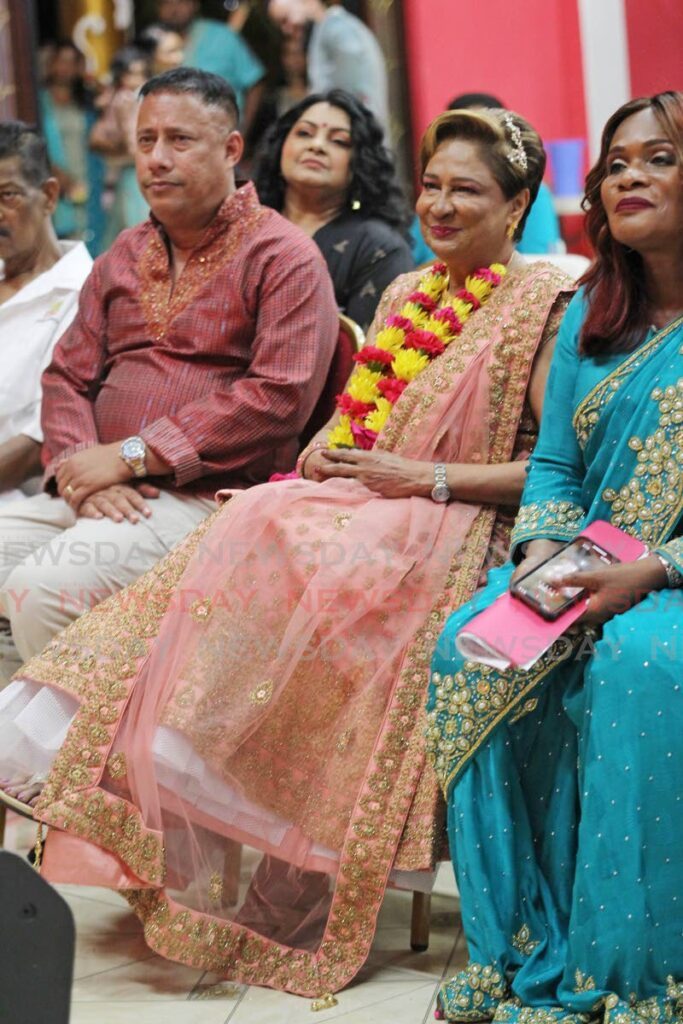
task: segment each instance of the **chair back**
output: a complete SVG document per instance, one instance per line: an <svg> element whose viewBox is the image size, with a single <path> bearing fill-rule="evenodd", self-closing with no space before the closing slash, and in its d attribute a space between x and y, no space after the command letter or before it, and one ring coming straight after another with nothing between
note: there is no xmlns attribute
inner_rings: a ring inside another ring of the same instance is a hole
<svg viewBox="0 0 683 1024"><path fill-rule="evenodd" d="M575 253L568 253L558 254L554 253L546 254L530 254L524 253L524 259L531 262L544 261L551 263L566 273L576 282L590 265L590 261L586 256Z"/></svg>
<svg viewBox="0 0 683 1024"><path fill-rule="evenodd" d="M335 411L335 400L337 395L342 392L354 367L353 355L362 347L365 339L363 331L358 324L344 314L339 313L339 330L337 343L323 389L314 409L300 437L300 448L303 449L317 432L324 427Z"/></svg>

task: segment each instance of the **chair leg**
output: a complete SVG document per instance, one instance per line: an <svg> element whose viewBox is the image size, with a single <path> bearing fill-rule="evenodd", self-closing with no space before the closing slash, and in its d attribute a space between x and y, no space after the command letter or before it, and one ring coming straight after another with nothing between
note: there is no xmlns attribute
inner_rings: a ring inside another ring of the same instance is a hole
<svg viewBox="0 0 683 1024"><path fill-rule="evenodd" d="M228 839L227 843L224 867L224 883L223 898L226 905L233 906L237 904L239 896L239 888L242 848L242 844Z"/></svg>
<svg viewBox="0 0 683 1024"><path fill-rule="evenodd" d="M0 848L4 847L5 836L6 814L7 810L4 805L0 804Z"/></svg>
<svg viewBox="0 0 683 1024"><path fill-rule="evenodd" d="M410 944L413 951L418 952L426 951L429 947L431 894L413 891Z"/></svg>

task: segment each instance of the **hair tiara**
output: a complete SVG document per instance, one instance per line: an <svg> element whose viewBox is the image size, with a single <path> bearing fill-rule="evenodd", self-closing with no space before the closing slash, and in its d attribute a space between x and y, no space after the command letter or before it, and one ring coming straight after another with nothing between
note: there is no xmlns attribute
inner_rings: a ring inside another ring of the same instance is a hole
<svg viewBox="0 0 683 1024"><path fill-rule="evenodd" d="M503 124L509 133L511 146L511 151L506 155L509 162L523 171L526 172L528 168L528 160L526 152L523 145L521 131L510 113L506 112L503 117Z"/></svg>

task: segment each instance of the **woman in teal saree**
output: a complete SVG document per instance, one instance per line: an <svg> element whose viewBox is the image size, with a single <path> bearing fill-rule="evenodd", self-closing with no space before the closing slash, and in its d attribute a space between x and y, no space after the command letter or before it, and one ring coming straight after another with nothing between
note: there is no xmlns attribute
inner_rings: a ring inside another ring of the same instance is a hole
<svg viewBox="0 0 683 1024"><path fill-rule="evenodd" d="M683 581L683 93L666 93L624 105L606 124L599 161L587 179L587 226L597 257L562 324L551 371L541 431L513 535L513 564L490 573L488 586L449 619L433 657L426 742L447 800L449 838L460 894L470 964L442 987L436 1015L440 1019L535 1024L603 1019L610 1024L656 1024L683 1019ZM563 638L529 670L500 671L461 658L454 641L462 626L508 588L513 571L520 575L596 519L604 519L645 541L651 553L639 562L571 576L566 582L586 586L592 598L575 635Z"/></svg>

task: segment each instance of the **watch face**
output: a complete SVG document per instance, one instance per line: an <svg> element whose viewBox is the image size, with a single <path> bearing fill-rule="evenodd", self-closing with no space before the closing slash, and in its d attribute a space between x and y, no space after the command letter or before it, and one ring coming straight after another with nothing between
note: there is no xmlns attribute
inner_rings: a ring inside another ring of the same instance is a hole
<svg viewBox="0 0 683 1024"><path fill-rule="evenodd" d="M450 488L445 484L436 484L432 490L431 495L432 499L436 502L444 503L448 501L450 497Z"/></svg>
<svg viewBox="0 0 683 1024"><path fill-rule="evenodd" d="M129 438L123 442L121 451L124 457L128 459L135 459L144 458L145 454L145 446L143 441L139 438Z"/></svg>

